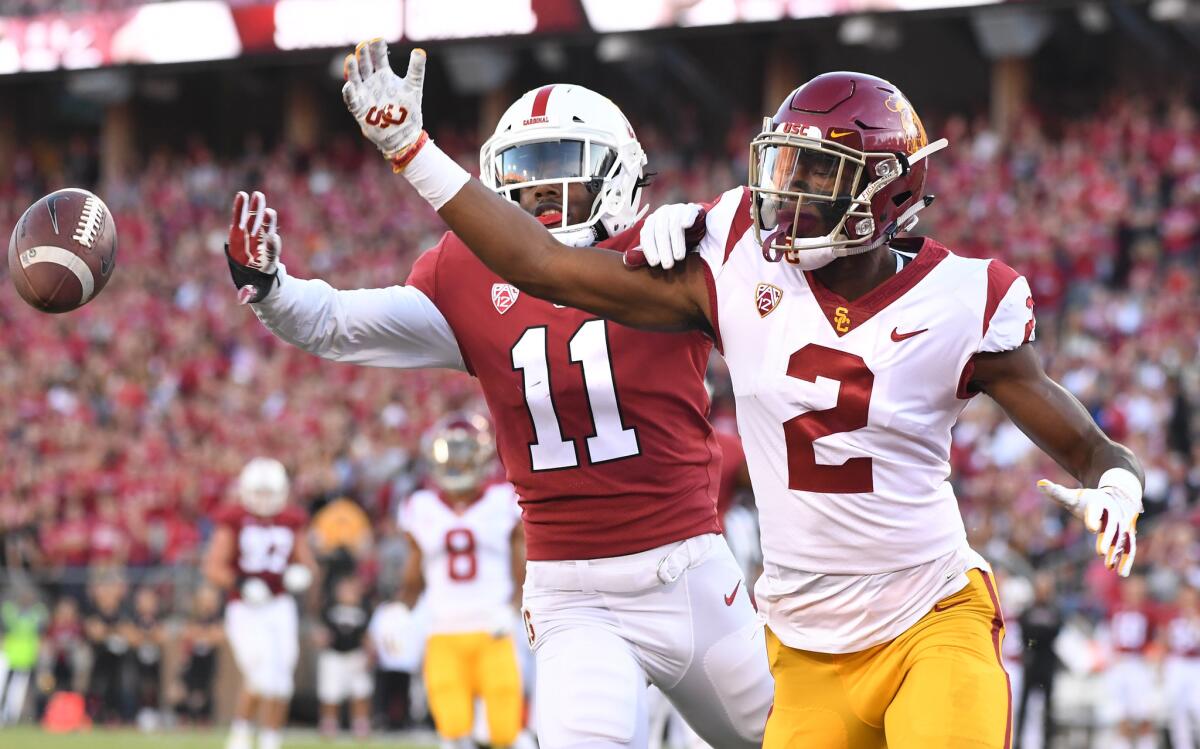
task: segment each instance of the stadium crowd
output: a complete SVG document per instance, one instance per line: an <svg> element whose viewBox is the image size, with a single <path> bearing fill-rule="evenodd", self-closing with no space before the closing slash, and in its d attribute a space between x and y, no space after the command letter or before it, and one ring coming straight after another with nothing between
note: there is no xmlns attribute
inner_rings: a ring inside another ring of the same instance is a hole
<svg viewBox="0 0 1200 749"><path fill-rule="evenodd" d="M373 532L325 560L355 572L382 601L393 592L403 547L393 520L398 502L421 481L420 435L449 408L483 407L472 379L457 373L373 370L330 364L276 341L235 299L222 253L230 198L237 189L260 188L279 212L288 273L350 288L402 282L421 249L431 246L444 229L438 217L357 139L341 135L314 154L264 148L256 137L229 158L218 158L197 139L181 152L155 151L134 174L94 186L115 214L120 235L117 273L101 298L67 317L44 317L11 293L0 294L0 451L0 573L34 580L39 588L12 586L7 596L24 611L40 597L54 612L39 614L40 672L70 683L62 642L91 642L102 649L109 604L123 609L130 642L157 642L154 621L184 616L202 643L220 605L205 592L188 601L213 509L228 498L231 481L248 457L261 452L278 456L291 470L296 501L312 512L344 496L364 509ZM999 257L1029 278L1037 303L1037 347L1052 375L1074 393L1111 436L1129 445L1145 464L1147 515L1140 530L1137 568L1145 572L1153 600L1166 610L1184 585L1200 586L1200 442L1191 415L1200 392L1200 272L1200 125L1196 108L1186 101L1117 98L1084 119L1050 120L1028 113L1002 134L980 119L957 116L926 124L952 142L932 163L932 192L941 196L919 227L962 254ZM967 410L956 430L953 476L973 546L1016 579L1049 568L1061 611L1097 622L1120 600L1122 584L1084 553L1088 535L1035 492L1037 478L1063 476L982 397ZM708 198L742 181L750 130L740 124L716 147L684 131L682 144L642 122L637 129L657 174L650 203ZM85 143L57 157L23 152L0 176L0 226L11 226L33 199L62 185L89 185L97 172L93 151ZM463 164L475 165L478 133L439 133L439 142ZM717 376L713 422L732 430L732 398ZM94 700L95 717L129 719L130 710ZM157 670L139 660L139 685ZM173 685L182 673L155 677Z"/></svg>

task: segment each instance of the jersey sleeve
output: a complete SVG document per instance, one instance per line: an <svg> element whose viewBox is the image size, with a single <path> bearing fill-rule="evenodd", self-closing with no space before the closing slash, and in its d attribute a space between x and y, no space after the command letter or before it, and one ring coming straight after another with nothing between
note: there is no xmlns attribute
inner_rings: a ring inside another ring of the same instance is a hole
<svg viewBox="0 0 1200 749"><path fill-rule="evenodd" d="M997 260L991 260L988 266L987 296L984 311L982 336L978 351L982 353L992 353L1012 350L1034 339L1036 326L1033 298L1027 280L1010 267Z"/></svg>
<svg viewBox="0 0 1200 749"><path fill-rule="evenodd" d="M705 235L696 249L711 270L714 276L719 276L734 247L751 225L752 217L750 210L750 190L744 187L737 187L722 194L715 202L703 204L707 211Z"/></svg>
<svg viewBox="0 0 1200 749"><path fill-rule="evenodd" d="M232 504L225 504L216 509L213 515L213 522L216 527L227 527L236 531L238 525L244 511L240 506Z"/></svg>
<svg viewBox="0 0 1200 749"><path fill-rule="evenodd" d="M281 263L278 284L263 301L252 306L256 316L277 337L308 352L333 361L392 368L438 367L465 370L465 364L453 331L426 291L416 285L354 290L338 290L321 280L291 278Z"/></svg>

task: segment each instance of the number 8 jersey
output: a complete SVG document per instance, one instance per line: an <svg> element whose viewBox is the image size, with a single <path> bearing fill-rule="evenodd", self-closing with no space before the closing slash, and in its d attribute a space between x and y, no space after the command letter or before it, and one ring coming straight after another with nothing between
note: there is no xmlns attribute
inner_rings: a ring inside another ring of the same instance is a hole
<svg viewBox="0 0 1200 749"><path fill-rule="evenodd" d="M502 621L506 623L513 591L512 562L512 537L514 528L521 521L514 488L506 483L487 487L478 500L459 511L447 504L435 490L420 490L412 494L400 510L399 521L401 528L410 534L420 548L426 600L429 607L431 632L440 634L447 633L489 631Z"/></svg>
<svg viewBox="0 0 1200 749"><path fill-rule="evenodd" d="M949 478L951 429L972 393L966 390L976 353L1012 350L1033 338L1032 298L1026 281L1001 262L961 258L929 238L895 240L893 247L914 256L903 269L860 299L846 301L791 264L766 262L751 224L750 191L741 187L723 195L709 213L700 253L712 272L713 316L736 396L738 421L760 516L765 573L755 592L773 630L789 647L826 652L852 652L893 638L924 614L937 598L964 586L967 568L987 564L970 550ZM915 591L926 591L931 600L914 600Z"/></svg>

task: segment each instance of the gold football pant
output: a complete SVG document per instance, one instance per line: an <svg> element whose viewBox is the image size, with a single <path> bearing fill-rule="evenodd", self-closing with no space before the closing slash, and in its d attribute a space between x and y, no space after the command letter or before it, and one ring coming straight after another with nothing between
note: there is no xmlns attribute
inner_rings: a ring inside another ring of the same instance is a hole
<svg viewBox="0 0 1200 749"><path fill-rule="evenodd" d="M496 637L489 633L433 634L427 641L424 669L424 676L430 707L438 733L444 739L457 739L470 736L474 723L474 704L477 697L484 700L490 743L493 747L507 747L514 743L521 729L523 708L523 696L514 643L510 636Z"/></svg>
<svg viewBox="0 0 1200 749"><path fill-rule="evenodd" d="M1000 656L1004 625L991 575L978 569L969 571L967 587L938 602L933 609L896 639L856 653L828 654L789 649L769 629L767 633L768 656L775 681L775 701L766 729L763 749L1009 749L1011 733L1011 694Z"/></svg>

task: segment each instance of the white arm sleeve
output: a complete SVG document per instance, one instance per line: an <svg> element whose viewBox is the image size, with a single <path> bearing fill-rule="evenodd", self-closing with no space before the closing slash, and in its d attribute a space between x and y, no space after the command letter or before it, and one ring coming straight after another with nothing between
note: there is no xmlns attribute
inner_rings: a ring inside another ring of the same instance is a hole
<svg viewBox="0 0 1200 749"><path fill-rule="evenodd" d="M251 306L259 320L280 339L323 358L348 363L397 368L433 368L466 369L457 341L449 324L433 303L417 288L398 285L379 289L337 290L322 280L291 278L280 263L277 284L262 302Z"/></svg>

